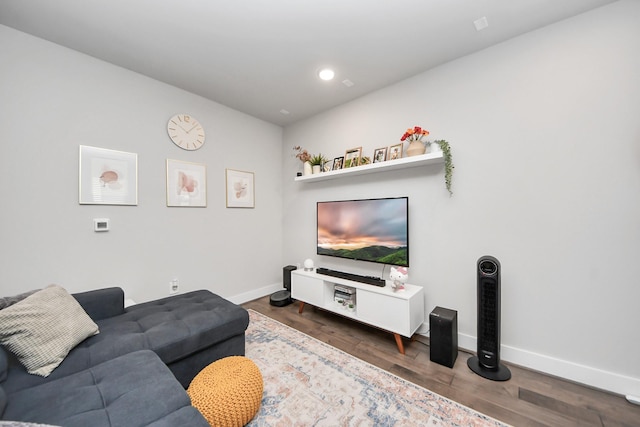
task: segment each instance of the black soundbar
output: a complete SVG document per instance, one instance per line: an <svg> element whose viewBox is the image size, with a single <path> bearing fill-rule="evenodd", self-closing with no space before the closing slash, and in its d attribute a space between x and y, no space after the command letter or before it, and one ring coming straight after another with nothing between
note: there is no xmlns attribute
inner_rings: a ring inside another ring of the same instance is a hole
<svg viewBox="0 0 640 427"><path fill-rule="evenodd" d="M386 287L386 281L378 277L368 276L364 276L323 268L317 268L316 273L329 276L335 277L367 284L382 287Z"/></svg>

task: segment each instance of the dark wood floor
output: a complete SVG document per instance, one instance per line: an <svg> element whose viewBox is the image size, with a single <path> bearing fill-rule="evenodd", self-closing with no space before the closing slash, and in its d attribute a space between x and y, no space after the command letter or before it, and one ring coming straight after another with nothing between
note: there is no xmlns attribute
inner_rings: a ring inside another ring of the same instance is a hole
<svg viewBox="0 0 640 427"><path fill-rule="evenodd" d="M514 426L640 426L640 407L627 402L624 397L597 390L506 363L512 373L511 381L496 382L482 378L471 371L466 363L471 354L460 351L455 366L451 369L430 361L428 339L422 337L417 341L404 340L406 355L401 355L398 351L392 334L359 323L307 305L302 314L298 313L298 303L279 308L269 305L268 296L242 305L246 308L257 311L379 367L446 397Z"/></svg>

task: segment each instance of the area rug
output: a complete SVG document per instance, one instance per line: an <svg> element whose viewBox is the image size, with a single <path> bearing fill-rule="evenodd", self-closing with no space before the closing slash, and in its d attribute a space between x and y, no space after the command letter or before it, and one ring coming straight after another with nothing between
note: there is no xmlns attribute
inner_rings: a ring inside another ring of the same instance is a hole
<svg viewBox="0 0 640 427"><path fill-rule="evenodd" d="M264 426L469 426L507 426L500 422L403 379L250 309L250 323L246 333L246 356L255 362L261 371L264 379L264 393L260 411L248 425L253 427Z"/></svg>

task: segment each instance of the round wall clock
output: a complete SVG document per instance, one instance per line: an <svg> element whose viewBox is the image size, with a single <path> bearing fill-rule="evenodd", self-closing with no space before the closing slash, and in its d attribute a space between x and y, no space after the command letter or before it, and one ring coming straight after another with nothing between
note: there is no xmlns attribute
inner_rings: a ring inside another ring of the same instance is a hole
<svg viewBox="0 0 640 427"><path fill-rule="evenodd" d="M205 140L205 131L199 122L194 118L187 114L178 114L169 119L167 126L168 134L172 141L179 147L183 149L192 151L201 148Z"/></svg>

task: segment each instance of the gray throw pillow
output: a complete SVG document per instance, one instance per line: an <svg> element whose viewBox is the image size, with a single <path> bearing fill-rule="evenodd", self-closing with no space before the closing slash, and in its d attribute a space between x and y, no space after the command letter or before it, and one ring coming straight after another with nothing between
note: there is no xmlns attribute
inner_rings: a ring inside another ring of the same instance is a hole
<svg viewBox="0 0 640 427"><path fill-rule="evenodd" d="M18 302L19 302L27 297L40 290L41 289L36 289L27 292L12 296L4 297L0 297L0 310L10 306Z"/></svg>
<svg viewBox="0 0 640 427"><path fill-rule="evenodd" d="M13 353L26 368L29 373L46 377L62 362L71 349L88 337L98 333L98 327L86 313L75 299L60 286L54 285L39 291L17 303L0 311L0 343Z"/></svg>

